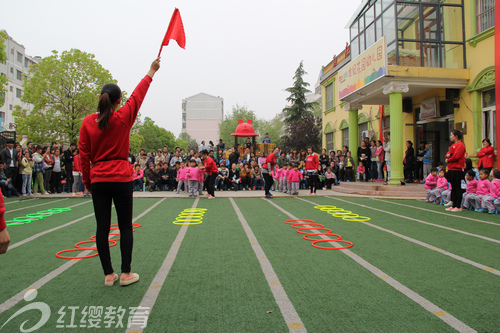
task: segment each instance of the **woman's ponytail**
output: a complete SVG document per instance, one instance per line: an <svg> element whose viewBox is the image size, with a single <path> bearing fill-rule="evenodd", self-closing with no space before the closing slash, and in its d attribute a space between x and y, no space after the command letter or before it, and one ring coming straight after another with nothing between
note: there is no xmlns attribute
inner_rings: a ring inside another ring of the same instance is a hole
<svg viewBox="0 0 500 333"><path fill-rule="evenodd" d="M117 100L121 99L121 90L115 83L109 83L104 85L101 91L101 95L99 100L98 107L99 117L98 115L97 122L98 128L102 130L108 127L109 123L109 118L111 115L112 108L114 104L115 104Z"/></svg>

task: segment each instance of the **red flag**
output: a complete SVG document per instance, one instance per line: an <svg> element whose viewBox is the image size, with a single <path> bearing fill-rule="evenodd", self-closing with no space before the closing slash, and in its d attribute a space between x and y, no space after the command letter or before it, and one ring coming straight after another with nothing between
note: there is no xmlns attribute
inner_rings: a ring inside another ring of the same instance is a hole
<svg viewBox="0 0 500 333"><path fill-rule="evenodd" d="M184 29L182 21L179 10L176 7L175 9L170 22L166 33L161 45L158 57L160 56L163 46L167 46L172 38L176 41L181 48L185 48L185 42L186 44Z"/></svg>

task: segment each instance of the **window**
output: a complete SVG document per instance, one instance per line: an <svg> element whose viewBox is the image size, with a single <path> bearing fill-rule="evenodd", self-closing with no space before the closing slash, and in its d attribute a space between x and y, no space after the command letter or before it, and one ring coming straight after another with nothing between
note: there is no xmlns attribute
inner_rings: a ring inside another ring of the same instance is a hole
<svg viewBox="0 0 500 333"><path fill-rule="evenodd" d="M12 112L13 108L12 104L11 103L9 106L9 110L11 110Z"/></svg>
<svg viewBox="0 0 500 333"><path fill-rule="evenodd" d="M494 142L496 147L496 108L495 89L491 89L482 92L482 99L483 121L483 138L488 138L492 143Z"/></svg>
<svg viewBox="0 0 500 333"><path fill-rule="evenodd" d="M348 128L342 130L342 145L345 146L349 147L349 132Z"/></svg>
<svg viewBox="0 0 500 333"><path fill-rule="evenodd" d="M21 98L22 96L22 90L18 88L16 88L16 96L17 98Z"/></svg>
<svg viewBox="0 0 500 333"><path fill-rule="evenodd" d="M331 132L326 134L326 149L328 152L334 149L334 132Z"/></svg>
<svg viewBox="0 0 500 333"><path fill-rule="evenodd" d="M332 109L334 106L333 86L333 82L326 86L326 111Z"/></svg>
<svg viewBox="0 0 500 333"><path fill-rule="evenodd" d="M14 48L11 48L11 54L14 55Z"/></svg>
<svg viewBox="0 0 500 333"><path fill-rule="evenodd" d="M10 86L10 92L13 92L13 86Z"/></svg>
<svg viewBox="0 0 500 333"><path fill-rule="evenodd" d="M22 80L22 72L18 70L16 70L16 76L17 80Z"/></svg>
<svg viewBox="0 0 500 333"><path fill-rule="evenodd" d="M14 73L14 69L12 66L10 69L10 73L13 74Z"/></svg>
<svg viewBox="0 0 500 333"><path fill-rule="evenodd" d="M360 138L359 142L362 142L360 141L364 140L363 132L368 131L368 122L360 124L359 125L359 140Z"/></svg>
<svg viewBox="0 0 500 333"><path fill-rule="evenodd" d="M390 133L390 117L388 116L384 117L383 117L382 121L383 135L384 141L387 141Z"/></svg>
<svg viewBox="0 0 500 333"><path fill-rule="evenodd" d="M17 61L21 63L23 62L23 54L19 52L17 52Z"/></svg>
<svg viewBox="0 0 500 333"><path fill-rule="evenodd" d="M476 12L477 32L478 34L494 26L494 20L495 22L494 13L494 0L477 0L476 5Z"/></svg>

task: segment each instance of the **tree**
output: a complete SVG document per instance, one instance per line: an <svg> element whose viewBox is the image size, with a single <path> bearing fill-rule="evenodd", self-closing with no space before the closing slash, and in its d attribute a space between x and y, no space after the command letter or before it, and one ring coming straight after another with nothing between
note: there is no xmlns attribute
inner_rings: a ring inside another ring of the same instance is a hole
<svg viewBox="0 0 500 333"><path fill-rule="evenodd" d="M294 77L295 81L293 86L286 89L286 91L290 93L290 96L286 99L292 105L283 109L285 113L285 118L284 120L287 125L295 124L301 121L303 117L307 115L312 113L311 110L319 103L315 102L307 102L305 95L311 91L306 88L310 83L303 81L302 76L308 73L303 69L303 60L301 62L295 73Z"/></svg>
<svg viewBox="0 0 500 333"><path fill-rule="evenodd" d="M176 145L175 137L172 132L168 131L165 129L156 125L154 121L150 118L146 117L143 124L139 128L137 134L143 137L144 141L143 145L140 147L149 152L154 152L166 146L168 147L169 151L173 151Z"/></svg>
<svg viewBox="0 0 500 333"><path fill-rule="evenodd" d="M295 148L299 150L301 149L305 149L310 146L313 147L314 151L318 152L321 145L322 119L311 114L308 114L303 117L301 121L296 123L292 123L290 126L288 135L283 136L283 141L282 146L285 151L289 151Z"/></svg>
<svg viewBox="0 0 500 333"><path fill-rule="evenodd" d="M238 125L238 120L241 119L246 123L249 118L253 121L252 125L254 128L256 133L261 133L260 128L262 123L256 116L254 111L250 110L245 106L239 106L238 104L232 107L232 113L226 116L219 126L219 134L220 138L226 143L226 148L232 147L235 141L234 137L230 134L234 133ZM240 138L241 142L245 141L247 138Z"/></svg>
<svg viewBox="0 0 500 333"><path fill-rule="evenodd" d="M97 100L101 87L106 83L112 82L116 83L109 71L103 68L93 55L76 49L72 49L59 55L57 51L52 51L52 55L45 58L38 63L31 66L28 73L24 78L22 102L34 105L31 111L23 110L19 107L13 113L17 127L17 131L23 134L28 134L30 140L37 142L49 142L57 139L71 142L76 141L84 117L96 110Z"/></svg>
<svg viewBox="0 0 500 333"><path fill-rule="evenodd" d="M188 143L188 150L193 150L194 152L198 152L198 145L196 141L196 140L191 138L188 133L184 132L182 134L181 132L178 138L179 139L185 141Z"/></svg>
<svg viewBox="0 0 500 333"><path fill-rule="evenodd" d="M5 52L5 44L4 44L7 37L6 33L4 31L0 31L0 63L2 63L6 61L7 60L7 56ZM5 95L8 81L7 76L3 76L0 76L0 107L3 106L5 99Z"/></svg>

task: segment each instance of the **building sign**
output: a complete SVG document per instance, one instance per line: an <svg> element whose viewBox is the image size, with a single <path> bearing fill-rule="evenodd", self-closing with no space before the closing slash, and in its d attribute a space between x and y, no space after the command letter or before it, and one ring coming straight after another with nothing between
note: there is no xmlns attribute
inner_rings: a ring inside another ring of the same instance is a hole
<svg viewBox="0 0 500 333"><path fill-rule="evenodd" d="M322 78L326 76L327 75L339 65L346 61L347 59L350 55L350 47L348 43L346 41L346 46L344 50L338 55L334 55L332 61L322 69Z"/></svg>
<svg viewBox="0 0 500 333"><path fill-rule="evenodd" d="M420 107L420 120L423 120L431 118L439 117L439 101L438 97L433 97L428 99L421 102Z"/></svg>
<svg viewBox="0 0 500 333"><path fill-rule="evenodd" d="M387 65L387 57L385 37L383 37L343 68L339 75L339 99L341 99L348 95L386 75Z"/></svg>

